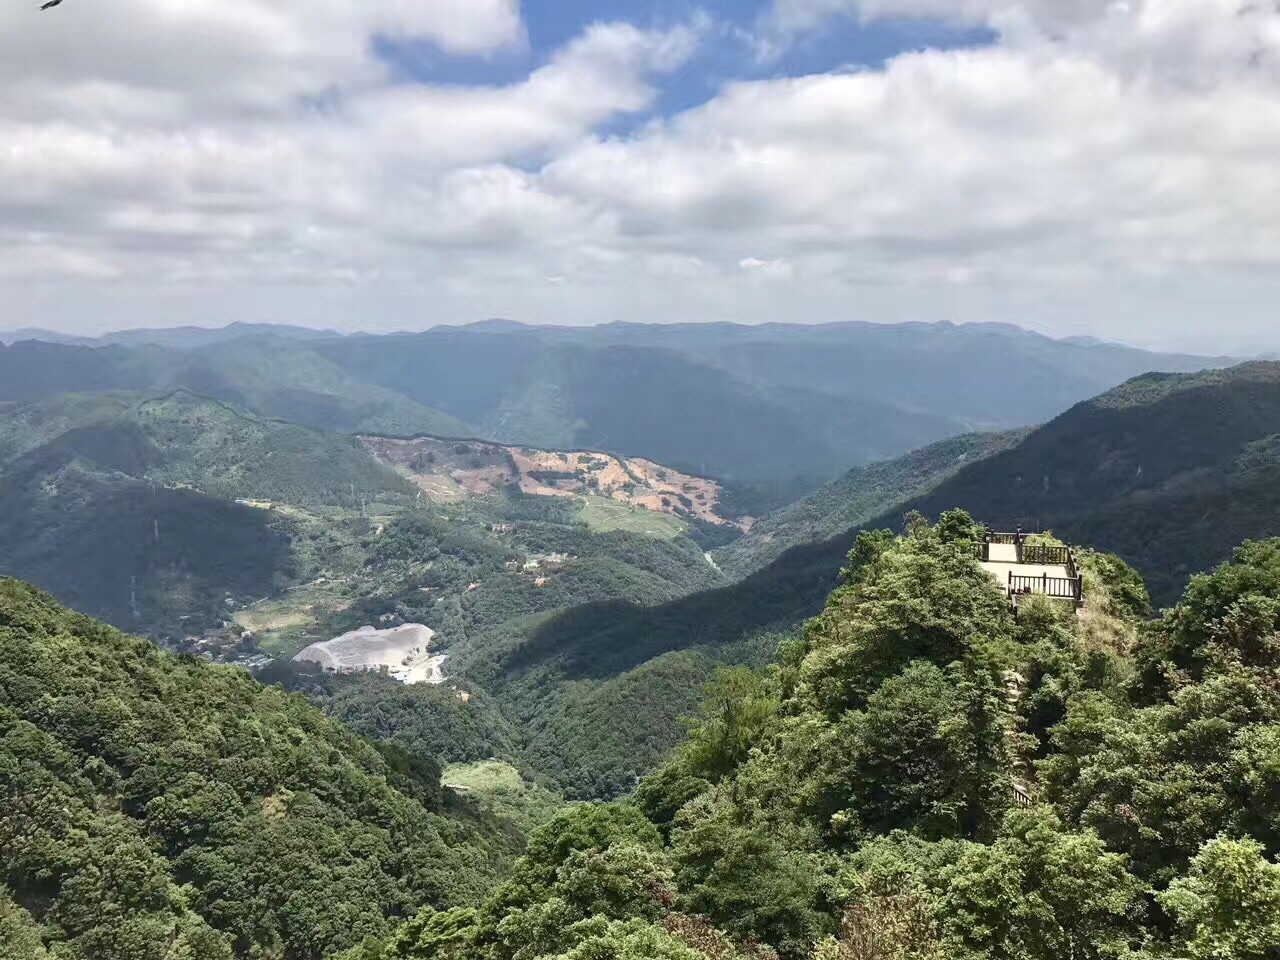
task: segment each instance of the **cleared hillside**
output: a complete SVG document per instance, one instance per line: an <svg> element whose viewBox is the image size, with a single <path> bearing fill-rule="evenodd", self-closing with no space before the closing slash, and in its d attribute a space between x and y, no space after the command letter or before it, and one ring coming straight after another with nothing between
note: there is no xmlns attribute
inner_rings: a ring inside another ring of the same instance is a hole
<svg viewBox="0 0 1280 960"><path fill-rule="evenodd" d="M593 500L603 500L651 513L663 514L689 522L723 526L739 526L720 512L723 489L718 482L686 474L650 461L589 451L552 451L482 442L420 438L406 440L361 436L361 444L381 462L400 472L434 502L452 503L479 496L491 496L517 490L524 495L583 500L588 507Z"/></svg>

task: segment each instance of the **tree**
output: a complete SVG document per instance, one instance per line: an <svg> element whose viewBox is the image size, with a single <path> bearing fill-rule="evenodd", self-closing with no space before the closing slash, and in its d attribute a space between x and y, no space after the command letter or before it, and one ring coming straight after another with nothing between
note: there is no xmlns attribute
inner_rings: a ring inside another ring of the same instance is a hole
<svg viewBox="0 0 1280 960"><path fill-rule="evenodd" d="M1235 551L1231 560L1211 572L1193 577L1181 601L1146 632L1135 654L1140 673L1140 693L1149 702L1167 696L1179 683L1192 682L1230 663L1265 669L1280 668L1280 538L1245 543Z"/></svg>
<svg viewBox="0 0 1280 960"><path fill-rule="evenodd" d="M765 824L740 821L733 804L721 787L692 802L680 813L671 837L681 909L708 917L716 926L743 940L758 939L777 948L784 957L802 957L813 943L834 926L826 908L830 886L821 858L786 846L780 837Z"/></svg>
<svg viewBox="0 0 1280 960"><path fill-rule="evenodd" d="M1042 809L1010 813L1003 834L993 845L967 844L954 862L924 881L934 888L947 957L957 960L1040 960L1051 957L1073 960L1100 960L1123 952L1134 938L1142 885L1127 872L1124 856L1108 852L1096 834L1066 832L1054 814Z"/></svg>
<svg viewBox="0 0 1280 960"><path fill-rule="evenodd" d="M1237 840L1220 838L1205 845L1192 863L1190 875L1175 880L1159 898L1160 903L1175 919L1179 930L1175 954L1188 960L1268 960L1280 954L1280 865L1266 861L1260 844L1250 839Z"/></svg>
<svg viewBox="0 0 1280 960"><path fill-rule="evenodd" d="M858 705L880 684L913 661L924 660L943 667L981 650L985 656L1012 642L1013 622L1008 603L991 577L977 564L927 531L898 541L860 569L852 583L834 591L823 613L806 625L808 651L800 677L821 709L831 717Z"/></svg>
<svg viewBox="0 0 1280 960"><path fill-rule="evenodd" d="M777 701L759 674L745 667L719 668L706 687L700 719L691 725L687 754L695 770L713 781L724 777L745 760L750 750L763 734L777 710Z"/></svg>
<svg viewBox="0 0 1280 960"><path fill-rule="evenodd" d="M833 937L821 942L813 954L813 960L945 960L937 939L937 927L928 895L920 889L863 889L845 910L838 938Z"/></svg>
<svg viewBox="0 0 1280 960"><path fill-rule="evenodd" d="M947 544L967 544L982 543L986 533L985 528L971 517L969 513L961 509L952 509L942 513L934 530L940 541Z"/></svg>
<svg viewBox="0 0 1280 960"><path fill-rule="evenodd" d="M1011 801L1011 766L1006 754L1007 724L998 681L989 671L969 670L958 664L947 670L921 660L883 683L868 699L863 710L851 711L824 729L811 754L817 758L817 768L807 775L815 789L820 820L829 820L836 835L853 842L898 830L909 830L927 837L975 837L992 832Z"/></svg>
<svg viewBox="0 0 1280 960"><path fill-rule="evenodd" d="M14 903L8 891L0 886L0 945L4 946L0 954L7 960L48 960L49 955L45 948L40 936L38 927L27 912Z"/></svg>

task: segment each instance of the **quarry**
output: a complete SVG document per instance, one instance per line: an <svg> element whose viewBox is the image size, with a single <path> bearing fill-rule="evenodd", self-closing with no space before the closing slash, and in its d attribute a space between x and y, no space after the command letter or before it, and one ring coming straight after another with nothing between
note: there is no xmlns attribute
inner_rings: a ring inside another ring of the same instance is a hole
<svg viewBox="0 0 1280 960"><path fill-rule="evenodd" d="M327 672L345 675L364 673L380 673L407 685L426 684L436 685L445 682L443 667L447 654L431 655L431 642L436 633L422 624L405 624L384 630L369 625L327 641L311 644L294 657L294 661L315 663Z"/></svg>

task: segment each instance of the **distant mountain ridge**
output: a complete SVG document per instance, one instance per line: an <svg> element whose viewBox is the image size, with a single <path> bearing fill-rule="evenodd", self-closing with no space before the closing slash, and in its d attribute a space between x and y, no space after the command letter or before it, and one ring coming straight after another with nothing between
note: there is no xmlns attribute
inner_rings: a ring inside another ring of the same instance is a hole
<svg viewBox="0 0 1280 960"><path fill-rule="evenodd" d="M237 402L259 413L344 432L460 436L559 449L579 448L644 458L729 483L744 495L743 512L754 513L782 504L861 464L889 459L951 436L1046 421L1070 406L1150 370L1189 371L1226 365L1226 359L1152 353L1113 344L1049 338L1004 324L875 324L854 322L823 325L611 324L594 327L549 327L495 320L416 333L340 336L283 325L234 325L217 330L127 331L85 344L17 344L0 350L0 400L34 399L74 389L138 389L182 386L204 395Z"/></svg>
<svg viewBox="0 0 1280 960"><path fill-rule="evenodd" d="M333 339L343 336L340 332L329 329L318 329L297 325L262 323L249 323L237 321L219 327L183 326L160 328L129 328L93 336L72 335L40 328L24 328L5 331L0 329L0 345L33 340L51 343L102 346L113 344L128 345L151 345L182 349L190 349L250 336L267 336L303 340Z"/></svg>

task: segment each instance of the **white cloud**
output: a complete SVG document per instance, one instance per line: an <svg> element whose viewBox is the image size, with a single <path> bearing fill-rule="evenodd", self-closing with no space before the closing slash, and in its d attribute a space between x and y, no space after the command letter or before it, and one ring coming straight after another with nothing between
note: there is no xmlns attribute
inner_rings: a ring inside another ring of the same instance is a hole
<svg viewBox="0 0 1280 960"><path fill-rule="evenodd" d="M376 329L498 315L545 321L632 319L1005 319L1142 340L1173 336L1202 349L1227 349L1223 331L1258 345L1272 329L1280 275L1280 10L1225 0L1131 0L1128 4L1023 0L779 0L766 30L797 36L836 15L956 17L993 26L1000 39L990 47L900 55L884 68L728 84L703 106L620 133L613 121L650 110L665 76L694 57L704 24L656 32L618 23L592 26L515 84L467 87L402 82L390 75L371 45L378 34L432 44L454 54L505 56L520 50L524 31L515 0L279 0L132 0L71 6L38 16L17 0L0 11L0 294L10 307L0 326L59 323L85 329L116 323L281 319Z"/></svg>
<svg viewBox="0 0 1280 960"><path fill-rule="evenodd" d="M94 1L42 12L36 3L12 2L0 6L0 85L11 109L51 107L90 122L114 117L113 105L125 112L141 108L182 110L181 119L189 119L193 111L230 107L275 111L292 109L295 99L377 79L384 71L372 50L373 37L422 41L454 54L483 54L521 43L524 34L517 0L136 0ZM92 110L80 108L80 95L89 96Z"/></svg>

